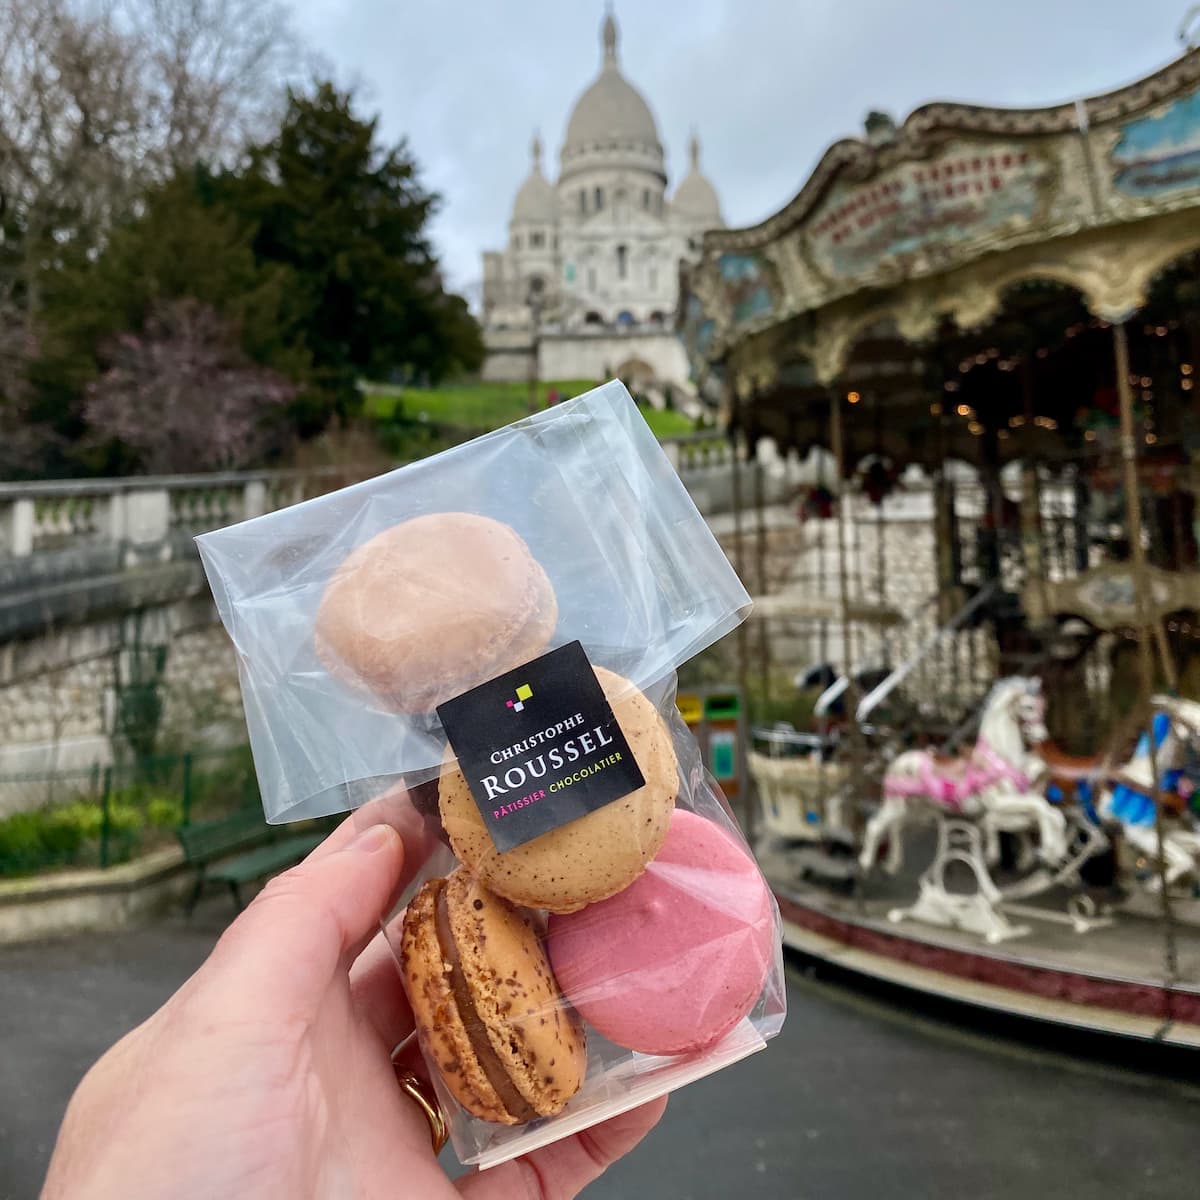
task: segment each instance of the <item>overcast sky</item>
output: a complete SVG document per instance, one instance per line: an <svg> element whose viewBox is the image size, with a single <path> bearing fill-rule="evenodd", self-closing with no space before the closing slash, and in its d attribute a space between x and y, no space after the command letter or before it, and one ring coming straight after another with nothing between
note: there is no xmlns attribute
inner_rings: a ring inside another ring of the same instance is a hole
<svg viewBox="0 0 1200 1200"><path fill-rule="evenodd" d="M720 194L727 223L744 226L762 219L793 197L829 143L859 131L866 111L880 107L900 118L929 99L950 99L1001 105L1040 105L1107 90L1135 79L1176 57L1178 26L1191 4L1184 0L729 0L616 0L622 70L648 100L658 122L672 187L686 168L687 130L695 123L702 139L704 168ZM429 186L444 196L433 234L450 283L461 290L478 283L481 250L503 246L512 197L528 170L531 131L541 129L551 179L572 104L598 72L603 2L593 0L293 0L302 34L334 65L340 81L361 81L364 106L379 112L388 138L408 137Z"/></svg>

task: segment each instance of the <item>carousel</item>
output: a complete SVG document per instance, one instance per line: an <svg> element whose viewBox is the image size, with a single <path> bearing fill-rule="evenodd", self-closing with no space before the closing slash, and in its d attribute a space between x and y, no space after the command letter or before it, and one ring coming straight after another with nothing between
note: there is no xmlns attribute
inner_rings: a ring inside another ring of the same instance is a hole
<svg viewBox="0 0 1200 1200"><path fill-rule="evenodd" d="M704 381L721 386L723 422L736 449L732 552L759 604L739 646L739 674L755 705L752 835L796 948L858 971L985 1004L1181 1046L1200 1046L1200 566L1196 501L1200 478L1200 51L1131 86L1061 107L1010 111L935 102L899 123L873 112L862 138L835 143L793 200L758 226L707 233L700 259L685 275L680 329ZM763 475L777 470L797 480L788 505L767 505Z"/></svg>

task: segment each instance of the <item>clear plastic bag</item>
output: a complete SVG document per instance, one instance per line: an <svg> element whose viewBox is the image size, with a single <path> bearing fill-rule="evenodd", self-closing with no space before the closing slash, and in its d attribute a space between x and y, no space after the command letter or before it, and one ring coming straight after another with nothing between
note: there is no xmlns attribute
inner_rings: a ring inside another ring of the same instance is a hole
<svg viewBox="0 0 1200 1200"><path fill-rule="evenodd" d="M278 823L348 810L384 793L389 817L425 857L402 910L384 923L417 1017L422 1051L463 1163L490 1166L581 1129L745 1057L780 1029L785 1008L777 908L674 702L675 668L739 624L750 607L746 592L622 385L614 383L395 473L197 539L220 614L237 648L246 713L267 818Z"/></svg>

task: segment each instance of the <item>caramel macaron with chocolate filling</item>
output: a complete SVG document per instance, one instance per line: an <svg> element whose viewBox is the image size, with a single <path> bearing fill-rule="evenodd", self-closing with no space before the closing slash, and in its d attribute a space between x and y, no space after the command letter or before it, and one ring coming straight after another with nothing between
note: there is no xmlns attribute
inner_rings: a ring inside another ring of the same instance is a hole
<svg viewBox="0 0 1200 1200"><path fill-rule="evenodd" d="M507 524L477 514L454 512L422 515L385 529L352 551L334 572L321 599L313 631L317 654L330 673L404 714L431 713L439 704L484 681L537 657L547 649L559 619L554 587L520 535Z"/></svg>
<svg viewBox="0 0 1200 1200"><path fill-rule="evenodd" d="M411 901L402 923L401 964L415 1021L429 1066L436 1068L448 1089L468 1112L486 1120L512 1126L559 1113L582 1085L586 1067L586 1042L581 1022L561 995L531 918L489 891L462 868L445 878L428 881Z"/></svg>

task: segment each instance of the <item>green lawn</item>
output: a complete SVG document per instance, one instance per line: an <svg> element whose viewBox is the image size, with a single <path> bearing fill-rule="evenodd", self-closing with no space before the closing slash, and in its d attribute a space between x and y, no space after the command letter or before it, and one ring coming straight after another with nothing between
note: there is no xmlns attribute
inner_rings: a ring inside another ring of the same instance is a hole
<svg viewBox="0 0 1200 1200"><path fill-rule="evenodd" d="M400 415L409 420L419 420L436 426L478 433L498 428L528 415L529 386L526 382L480 382L448 385L432 389L406 388L372 384L366 386L364 410L367 415L386 422ZM679 413L642 408L642 412L655 435L660 438L692 432L692 423ZM570 399L595 386L591 380L545 381L538 386L538 403L544 407L550 390L557 390L561 399Z"/></svg>

